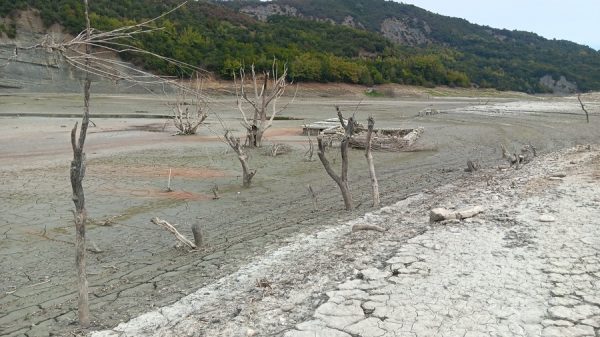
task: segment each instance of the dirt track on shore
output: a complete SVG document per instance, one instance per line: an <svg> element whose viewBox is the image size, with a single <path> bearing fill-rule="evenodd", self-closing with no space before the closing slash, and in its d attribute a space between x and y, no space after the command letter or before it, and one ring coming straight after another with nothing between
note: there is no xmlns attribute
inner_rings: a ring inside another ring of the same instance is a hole
<svg viewBox="0 0 600 337"><path fill-rule="evenodd" d="M286 244L291 236L300 233L311 233L342 220L350 219L369 210L368 174L362 152L352 151L351 187L358 207L353 213L343 213L341 201L335 186L316 161L304 161L306 139L300 135L302 124L333 117L333 104L339 104L347 111L354 111L360 99L344 98L300 98L284 114L305 119L298 121L277 121L267 142L289 143L292 153L272 158L259 149L251 153L251 165L258 170L253 188L242 190L237 159L217 140L223 127L214 120L198 136L172 137L174 130L162 119L124 119L102 118L102 113L136 112L147 115L160 114L165 108L160 101L142 97L120 97L117 105L109 95L95 99L97 116L88 141L88 172L85 183L90 221L88 239L103 252L89 255L91 309L96 328L113 326L153 307L168 304L232 272L266 251ZM70 189L68 179L70 149L68 134L76 119L33 117L3 117L0 129L0 180L0 256L0 334L9 336L61 334L74 329L75 305ZM567 146L592 142L599 136L594 124L586 124L574 99L515 99L495 98L483 105L478 99L433 98L429 99L372 99L361 103L356 111L359 121L372 114L379 125L408 127L423 126L426 132L417 144L422 151L406 153L376 153L377 164L384 203L389 204L409 194L435 188L460 176L467 159L474 159L490 166L500 158L499 142L511 148L530 143L543 153ZM78 111L79 103L76 96L57 97L3 96L0 113L57 112ZM174 238L148 221L154 215L179 224L182 232L190 236L189 224L198 223L204 225L207 247L191 254L174 248ZM214 101L214 111L222 117L227 127L241 129L230 97ZM414 117L418 111L430 105L445 112L436 116ZM315 211L305 189L310 183L318 194L319 210ZM173 193L165 193L168 168L174 169ZM221 199L212 201L210 190L219 185ZM547 111L547 102L565 107L556 111Z"/></svg>

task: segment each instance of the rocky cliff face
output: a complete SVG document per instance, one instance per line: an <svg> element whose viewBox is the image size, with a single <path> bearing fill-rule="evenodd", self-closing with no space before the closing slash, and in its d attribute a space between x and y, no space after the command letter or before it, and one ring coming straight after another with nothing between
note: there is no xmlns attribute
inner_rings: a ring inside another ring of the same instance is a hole
<svg viewBox="0 0 600 337"><path fill-rule="evenodd" d="M16 38L12 39L5 33L0 33L0 92L54 92L77 93L82 92L84 74L83 72L66 63L60 56L41 49L21 49L37 44L43 39L49 37L56 41L68 41L73 37L66 34L61 26L57 25L45 27L37 11L28 10L20 12L12 19L0 18L0 24L13 24L16 29ZM126 83L116 83L96 76L92 77L94 93L146 93L146 89ZM147 89L162 92L159 87Z"/></svg>
<svg viewBox="0 0 600 337"><path fill-rule="evenodd" d="M420 21L416 18L411 20L407 18L403 19L393 18L389 18L382 21L380 32L387 38L399 44L408 45L420 45L430 43L433 41L427 37L431 33L431 29L427 23Z"/></svg>
<svg viewBox="0 0 600 337"><path fill-rule="evenodd" d="M285 5L281 6L277 4L266 4L268 5L254 6L248 6L244 7L240 10L241 12L254 17L262 21L266 21L270 16L277 15L294 16L292 17L303 16L298 13L297 9L293 7Z"/></svg>
<svg viewBox="0 0 600 337"><path fill-rule="evenodd" d="M333 19L327 18L321 18L310 16L306 16L299 12L297 8L291 6L285 5L282 6L277 4L266 4L268 5L252 6L248 6L244 7L239 11L262 21L266 21L270 16L281 15L302 18L308 19L320 22L325 22L347 26L360 29L366 29L362 23L356 21L355 18L349 15L345 17L343 21L339 22L335 22Z"/></svg>
<svg viewBox="0 0 600 337"><path fill-rule="evenodd" d="M407 45L420 45L430 43L433 41L427 36L431 33L431 29L427 23L414 18L388 18L382 22L380 32L387 38L397 43ZM364 24L358 21L352 16L348 15L342 21L337 22L329 18L320 18L303 15L297 8L287 5L271 4L244 7L239 11L262 21L266 21L271 16L280 15L303 18L321 22L327 22L346 26L359 29L365 29Z"/></svg>
<svg viewBox="0 0 600 337"><path fill-rule="evenodd" d="M551 75L544 75L540 80L540 84L549 89L556 94L569 94L577 92L578 88L576 83L568 81L564 76L560 76L559 80L555 80Z"/></svg>

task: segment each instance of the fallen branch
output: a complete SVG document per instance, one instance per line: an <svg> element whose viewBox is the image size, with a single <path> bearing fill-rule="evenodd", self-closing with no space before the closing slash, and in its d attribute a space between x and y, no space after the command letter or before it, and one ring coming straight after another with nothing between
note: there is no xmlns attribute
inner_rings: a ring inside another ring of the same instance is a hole
<svg viewBox="0 0 600 337"><path fill-rule="evenodd" d="M156 217L152 219L151 218L151 222L164 228L173 234L174 234L177 239L181 242L188 247L192 249L197 249L197 246L180 233L179 233L175 227L166 221Z"/></svg>
<svg viewBox="0 0 600 337"><path fill-rule="evenodd" d="M376 225L366 224L356 224L352 226L352 232L354 232L364 230L364 231L371 230L381 232L383 232L388 231L384 228Z"/></svg>

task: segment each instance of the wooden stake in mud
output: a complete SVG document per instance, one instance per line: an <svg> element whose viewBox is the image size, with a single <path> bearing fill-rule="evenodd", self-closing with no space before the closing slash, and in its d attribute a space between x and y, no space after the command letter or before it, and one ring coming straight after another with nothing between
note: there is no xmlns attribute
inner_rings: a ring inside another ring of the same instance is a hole
<svg viewBox="0 0 600 337"><path fill-rule="evenodd" d="M84 83L84 108L80 132L78 141L77 138L77 130L78 124L77 122L71 132L71 141L73 152L73 158L70 169L70 177L72 189L72 199L75 206L74 219L76 230L76 237L75 241L76 253L76 260L78 287L78 317L80 325L84 327L89 326L90 322L88 291L85 256L86 247L85 236L85 228L87 216L85 206L85 197L82 182L85 176L86 165L85 160L85 154L83 151L89 123L89 107L91 82L89 73L86 72ZM89 38L90 31L89 8L87 0L84 0L86 24L86 34ZM86 43L86 55L91 55L91 46ZM89 66L89 57L86 57L86 66Z"/></svg>
<svg viewBox="0 0 600 337"><path fill-rule="evenodd" d="M380 198L378 182L374 166L371 146L372 140L372 135L375 121L374 121L373 117L368 117L368 128L366 142L366 150L365 155L369 167L369 171L371 179L372 192L373 200L373 207L379 207L380 203Z"/></svg>
<svg viewBox="0 0 600 337"><path fill-rule="evenodd" d="M313 204L314 211L317 211L318 209L318 202L316 194L313 189L311 185L309 184L307 187L311 197Z"/></svg>
<svg viewBox="0 0 600 337"><path fill-rule="evenodd" d="M346 210L351 211L353 208L353 202L348 183L348 142L353 133L354 125L354 118L351 116L345 124L341 118L341 122L345 129L345 133L341 142L340 151L341 151L342 163L341 174L339 176L335 173L325 155L325 147L322 134L317 137L318 147L318 156L328 174L336 183L340 187ZM336 108L339 113L339 109L337 106Z"/></svg>
<svg viewBox="0 0 600 337"><path fill-rule="evenodd" d="M168 182L166 191L168 192L172 192L173 190L171 188L171 182L172 170L170 167L169 171Z"/></svg>

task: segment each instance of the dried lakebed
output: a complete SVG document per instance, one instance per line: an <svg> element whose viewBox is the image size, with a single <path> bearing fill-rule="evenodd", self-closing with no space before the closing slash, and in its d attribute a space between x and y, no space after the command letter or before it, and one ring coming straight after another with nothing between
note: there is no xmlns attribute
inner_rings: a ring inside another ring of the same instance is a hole
<svg viewBox="0 0 600 337"><path fill-rule="evenodd" d="M368 173L362 152L353 150L350 177L358 209L351 214L341 211L343 206L335 185L324 172L318 161L305 161L306 139L300 135L302 124L334 116L333 104L337 103L353 111L358 101L309 98L291 106L286 115L303 117L304 121L278 121L267 136L269 141L287 143L292 149L291 153L272 158L259 149L251 154L251 163L258 171L253 189L242 190L237 160L215 136L221 126L214 122L195 137L172 137L173 129L162 120L93 118L98 127L91 129L88 152L89 168L85 183L90 221L88 238L100 252L90 252L88 265L94 329L112 327L152 308L167 305L234 272L259 256L289 244L299 232L309 235L369 211ZM75 120L60 118L10 118L2 118L1 138L0 251L0 334L10 336L30 336L63 335L76 330L73 255L73 234L68 169L69 154L68 133ZM533 143L542 153L593 140L598 134L578 113L579 107L570 99L558 100L574 115L530 111L538 99L526 102L527 113L514 112L514 101L509 112L498 114L490 107L490 114L465 108L476 105L476 100L444 98L429 100L372 100L361 104L359 118L372 114L378 123L393 126L424 126L426 131L418 143L422 151L410 153L377 153L376 158L384 204L391 204L408 195L436 188L466 175L462 171L467 159L476 159L489 166L498 161L500 141L508 145ZM30 97L4 97L0 112L56 111L65 112L78 111L77 97L61 96L34 100ZM177 224L184 234L191 236L189 225L197 222L204 226L206 245L202 250L190 253L174 248L174 238L148 221L155 215ZM104 102L110 102L107 112L138 110L160 111L162 103L143 97L119 98L115 104L109 96L96 99L101 114ZM227 109L232 99L222 99L214 105L229 127L239 128L239 117ZM418 111L430 105L448 113L424 117L415 117ZM310 183L318 194L319 209L315 211L306 189ZM164 192L169 168L173 173L172 193ZM219 186L221 199L212 201L211 188ZM403 235L408 238L421 232L408 230ZM505 104L509 99L498 99L498 104Z"/></svg>

